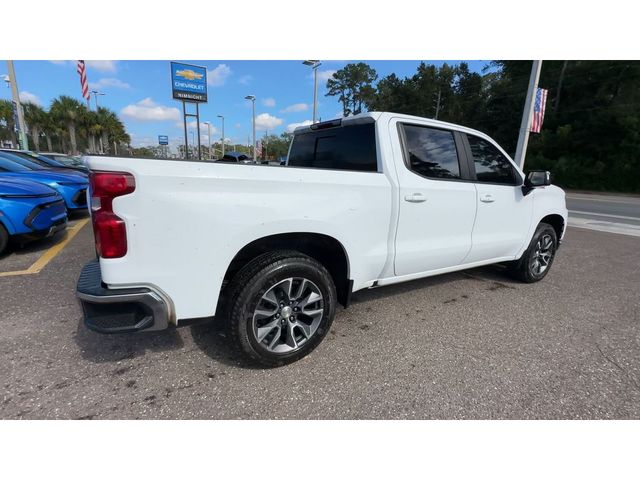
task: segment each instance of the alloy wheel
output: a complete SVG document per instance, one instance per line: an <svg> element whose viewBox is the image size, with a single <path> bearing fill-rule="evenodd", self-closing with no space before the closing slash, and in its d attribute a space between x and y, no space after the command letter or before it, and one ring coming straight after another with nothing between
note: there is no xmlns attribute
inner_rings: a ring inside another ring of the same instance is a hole
<svg viewBox="0 0 640 480"><path fill-rule="evenodd" d="M254 310L253 319L253 332L259 345L272 353L281 354L290 353L302 347L316 332L324 314L324 303L322 294L317 285L308 279L300 277L291 277L280 281L267 290L262 296Z"/></svg>
<svg viewBox="0 0 640 480"><path fill-rule="evenodd" d="M537 242L532 256L530 266L532 273L538 276L545 272L549 266L553 257L554 251L554 243L550 234L545 234Z"/></svg>

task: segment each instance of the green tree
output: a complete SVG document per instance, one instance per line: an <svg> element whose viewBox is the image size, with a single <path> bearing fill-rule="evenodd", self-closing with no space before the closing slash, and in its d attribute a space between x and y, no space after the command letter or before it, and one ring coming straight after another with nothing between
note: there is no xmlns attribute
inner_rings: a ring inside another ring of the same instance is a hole
<svg viewBox="0 0 640 480"><path fill-rule="evenodd" d="M363 105L367 104L375 93L373 83L378 77L376 71L367 64L361 62L356 64L348 64L342 69L337 71L327 81L327 87L328 91L326 96L338 96L339 100L343 106L343 116L361 113Z"/></svg>
<svg viewBox="0 0 640 480"><path fill-rule="evenodd" d="M87 108L80 102L69 96L62 95L52 101L50 112L55 121L59 126L63 126L67 128L70 144L70 149L72 154L78 153L78 145L76 133L76 127L81 120Z"/></svg>
<svg viewBox="0 0 640 480"><path fill-rule="evenodd" d="M14 145L18 144L15 132L15 127L13 109L13 103L9 100L0 100L0 137L4 140L11 140Z"/></svg>

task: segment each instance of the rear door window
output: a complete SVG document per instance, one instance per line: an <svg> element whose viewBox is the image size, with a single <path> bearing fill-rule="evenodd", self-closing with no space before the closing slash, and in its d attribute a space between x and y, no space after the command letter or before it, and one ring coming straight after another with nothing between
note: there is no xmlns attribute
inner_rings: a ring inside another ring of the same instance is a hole
<svg viewBox="0 0 640 480"><path fill-rule="evenodd" d="M347 125L342 127L314 130L296 135L293 140L288 162L288 166L341 170L377 172L377 155L374 123L367 124Z"/></svg>

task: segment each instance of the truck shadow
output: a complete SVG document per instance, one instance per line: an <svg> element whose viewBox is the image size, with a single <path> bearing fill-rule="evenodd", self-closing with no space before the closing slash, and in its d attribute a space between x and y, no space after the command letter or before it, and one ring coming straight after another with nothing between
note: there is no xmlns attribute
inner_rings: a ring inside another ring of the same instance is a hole
<svg viewBox="0 0 640 480"><path fill-rule="evenodd" d="M100 334L87 329L80 317L74 339L80 350L83 358L94 363L112 363L144 356L148 351L155 352L173 351L185 348L185 343L177 329L171 328L163 331L134 334ZM434 286L464 280L486 282L488 291L503 288L515 289L519 282L509 278L501 267L489 266L461 272L446 274L378 288L360 291L354 294L352 301L353 306L360 306L381 299L395 297ZM222 319L211 324L189 327L195 345L206 355L214 361L237 368L250 369L264 369L265 367L248 361L233 348L225 335ZM338 308L336 315L336 323L339 329L342 308ZM187 328L182 329L186 334Z"/></svg>
<svg viewBox="0 0 640 480"><path fill-rule="evenodd" d="M191 332L194 343L209 357L213 360L220 363L238 368L253 370L263 370L268 367L261 366L246 359L231 346L230 341L225 334L225 329L221 320L212 324L195 326L191 327Z"/></svg>
<svg viewBox="0 0 640 480"><path fill-rule="evenodd" d="M460 272L456 272L373 289L359 291L352 297L352 303L354 307L366 306L367 303L386 298L395 297L434 286L462 280L478 281L486 283L486 290L491 291L503 288L515 289L518 282L512 279L505 274L503 266L488 266ZM191 327L191 332L194 343L209 357L214 361L238 368L263 370L268 367L261 366L246 360L243 356L234 350L224 332L223 318L212 324ZM339 330L343 309L340 305L337 310L334 324Z"/></svg>
<svg viewBox="0 0 640 480"><path fill-rule="evenodd" d="M176 329L170 329L156 332L115 334L101 334L85 328L82 317L78 320L78 326L74 336L74 340L78 346L83 358L94 363L112 363L143 356L149 351L156 352L179 350L184 347L184 342Z"/></svg>
<svg viewBox="0 0 640 480"><path fill-rule="evenodd" d="M375 300L396 296L422 289L426 289L432 286L440 285L462 280L471 280L487 283L487 290L495 290L501 288L515 289L521 283L508 276L504 267L497 265L491 265L462 271L439 275L381 287L377 288L361 290L353 294L351 302L353 305Z"/></svg>

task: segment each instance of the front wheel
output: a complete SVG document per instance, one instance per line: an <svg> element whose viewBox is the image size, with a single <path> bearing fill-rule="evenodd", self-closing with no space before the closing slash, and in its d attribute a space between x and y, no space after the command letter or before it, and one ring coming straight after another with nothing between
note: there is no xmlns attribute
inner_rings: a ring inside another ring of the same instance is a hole
<svg viewBox="0 0 640 480"><path fill-rule="evenodd" d="M510 267L510 271L515 278L527 283L533 283L542 280L547 274L550 269L556 254L558 243L557 235L554 228L550 225L545 223L540 223L537 228L527 249L519 260L514 262Z"/></svg>
<svg viewBox="0 0 640 480"><path fill-rule="evenodd" d="M249 358L265 366L279 366L293 362L309 354L322 340L328 331L335 313L336 293L333 279L324 266L312 258L295 251L279 251L265 254L253 260L236 275L228 287L229 325L230 335L236 346Z"/></svg>

